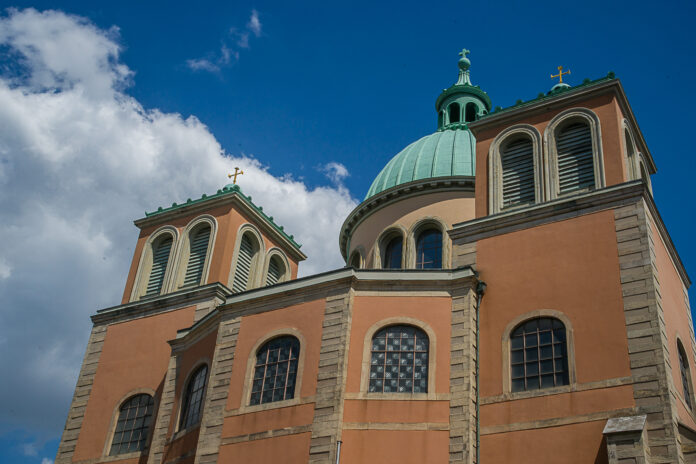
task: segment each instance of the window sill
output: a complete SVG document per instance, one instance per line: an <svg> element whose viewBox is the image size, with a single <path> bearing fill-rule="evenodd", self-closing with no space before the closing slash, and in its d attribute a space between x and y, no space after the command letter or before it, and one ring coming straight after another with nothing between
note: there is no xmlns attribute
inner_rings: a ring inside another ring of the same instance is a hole
<svg viewBox="0 0 696 464"><path fill-rule="evenodd" d="M300 405L304 403L300 401L300 398L291 398L293 399L272 402L259 404L255 405L249 405L243 406L238 409L238 414L243 414L282 408Z"/></svg>
<svg viewBox="0 0 696 464"><path fill-rule="evenodd" d="M345 393L345 399L360 400L371 400L394 401L431 401L450 400L450 393L385 393L357 392L359 393Z"/></svg>
<svg viewBox="0 0 696 464"><path fill-rule="evenodd" d="M170 443L179 439L190 432L191 432L200 428L200 420L198 423L189 427L185 429L180 430L174 433L168 441L168 443Z"/></svg>
<svg viewBox="0 0 696 464"><path fill-rule="evenodd" d="M106 456L98 461L100 463L105 463L119 461L128 459L139 458L143 456L148 456L148 448L143 449L145 450L132 452Z"/></svg>

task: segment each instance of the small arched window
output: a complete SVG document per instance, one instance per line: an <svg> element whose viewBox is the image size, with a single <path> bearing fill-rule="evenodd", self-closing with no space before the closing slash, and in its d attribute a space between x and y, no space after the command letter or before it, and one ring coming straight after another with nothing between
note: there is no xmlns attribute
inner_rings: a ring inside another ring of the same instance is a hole
<svg viewBox="0 0 696 464"><path fill-rule="evenodd" d="M121 454L135 452L144 450L146 445L149 434L149 429L152 419L154 404L153 397L147 394L138 394L125 401L120 408L109 455L113 456Z"/></svg>
<svg viewBox="0 0 696 464"><path fill-rule="evenodd" d="M568 356L565 327L560 320L548 317L530 319L513 330L510 337L511 383L512 392L536 390L569 384Z"/></svg>
<svg viewBox="0 0 696 464"><path fill-rule="evenodd" d="M361 257L359 252L355 250L351 256L351 257L349 265L354 268L356 269L360 269L361 267Z"/></svg>
<svg viewBox="0 0 696 464"><path fill-rule="evenodd" d="M292 336L282 336L271 340L263 345L257 352L250 399L250 405L255 405L291 399L294 397L299 358L300 344L298 339Z"/></svg>
<svg viewBox="0 0 696 464"><path fill-rule="evenodd" d="M183 287L200 285L205 265L210 238L211 230L210 226L205 225L193 230L189 236L189 253L187 265L183 283Z"/></svg>
<svg viewBox="0 0 696 464"><path fill-rule="evenodd" d="M248 289L252 284L251 280L254 274L254 270L260 249L258 242L251 233L245 232L242 237L238 253L236 266L232 289L235 292L242 292Z"/></svg>
<svg viewBox="0 0 696 464"><path fill-rule="evenodd" d="M379 330L372 339L369 381L369 392L376 393L428 393L428 374L429 340L427 334L417 327L406 325L392 325Z"/></svg>
<svg viewBox="0 0 696 464"><path fill-rule="evenodd" d="M577 190L595 187L595 176L594 159L591 130L586 122L575 121L559 128L556 140L559 189L559 193L563 194Z"/></svg>
<svg viewBox="0 0 696 464"><path fill-rule="evenodd" d="M465 122L470 122L475 121L478 112L478 108L476 104L472 102L470 102L466 104L465 109Z"/></svg>
<svg viewBox="0 0 696 464"><path fill-rule="evenodd" d="M416 240L416 269L442 269L442 231L430 228L420 232Z"/></svg>
<svg viewBox="0 0 696 464"><path fill-rule="evenodd" d="M164 281L165 274L171 253L173 241L172 236L167 234L163 236L153 244L152 249L153 260L147 285L145 296L159 295L161 293Z"/></svg>
<svg viewBox="0 0 696 464"><path fill-rule="evenodd" d="M687 405L689 409L692 409L692 400L691 379L688 361L686 354L680 341L677 341L678 354L679 358L679 362L682 384L682 389L684 400Z"/></svg>
<svg viewBox="0 0 696 464"><path fill-rule="evenodd" d="M535 202L535 178L534 155L534 148L532 140L526 137L522 137L511 141L505 145L501 152L502 184L502 207L507 208L513 206L529 204Z"/></svg>
<svg viewBox="0 0 696 464"><path fill-rule="evenodd" d="M627 159L628 167L628 174L629 180L638 178L640 174L635 172L636 159L635 158L635 151L631 136L630 136L628 127L624 127L624 141L626 148Z"/></svg>
<svg viewBox="0 0 696 464"><path fill-rule="evenodd" d="M460 122L461 118L460 114L461 112L460 106L458 103L454 102L455 103L451 103L448 107L449 119L449 123L453 123Z"/></svg>
<svg viewBox="0 0 696 464"><path fill-rule="evenodd" d="M281 282L285 279L286 269L285 263L283 261L280 257L276 255L271 257L268 263L268 269L266 279L266 286L274 285L279 282Z"/></svg>
<svg viewBox="0 0 696 464"><path fill-rule="evenodd" d="M402 258L403 238L400 236L395 236L388 241L384 251L382 266L383 269L398 269L402 267Z"/></svg>
<svg viewBox="0 0 696 464"><path fill-rule="evenodd" d="M208 375L208 366L204 364L193 373L186 387L180 419L179 430L183 430L199 423L202 413L204 398Z"/></svg>

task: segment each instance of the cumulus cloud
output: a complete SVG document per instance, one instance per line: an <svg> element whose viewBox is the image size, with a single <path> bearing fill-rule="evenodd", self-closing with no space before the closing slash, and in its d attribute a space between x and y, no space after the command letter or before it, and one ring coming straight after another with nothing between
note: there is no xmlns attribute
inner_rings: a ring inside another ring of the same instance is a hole
<svg viewBox="0 0 696 464"><path fill-rule="evenodd" d="M349 176L349 172L346 167L342 164L337 162L330 162L320 167L320 169L326 176L330 180L337 185L341 185L344 179Z"/></svg>
<svg viewBox="0 0 696 464"><path fill-rule="evenodd" d="M252 13L248 23L247 24L247 28L254 33L255 36L258 37L261 35L262 26L260 21L258 12L256 10L252 10Z"/></svg>
<svg viewBox="0 0 696 464"><path fill-rule="evenodd" d="M100 308L118 304L137 237L132 220L157 207L216 192L227 180L224 175L238 165L253 182L244 185L244 191L302 244L309 258L300 268L304 276L343 265L336 245L341 221L356 204L342 184L311 188L289 175L279 178L272 176L265 165L251 155L228 155L207 127L196 118L145 108L123 90L134 81L132 72L119 59L118 29L101 30L83 18L56 11L10 10L0 18L0 62L18 64L0 68L0 200L0 243L4 244L0 261L0 341L13 350L0 350L0 363L7 374L0 383L0 433L20 428L55 437L61 433L90 329L89 316ZM344 178L348 171L332 167L336 179Z"/></svg>

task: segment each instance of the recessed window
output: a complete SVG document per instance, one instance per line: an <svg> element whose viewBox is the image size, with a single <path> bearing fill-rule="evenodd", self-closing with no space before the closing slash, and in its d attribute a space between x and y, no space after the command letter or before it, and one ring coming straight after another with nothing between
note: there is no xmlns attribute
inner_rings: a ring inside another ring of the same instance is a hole
<svg viewBox="0 0 696 464"><path fill-rule="evenodd" d="M401 325L393 325L384 328L377 332L372 339L369 381L369 393L427 393L428 382L429 340L425 332L415 326Z"/></svg>
<svg viewBox="0 0 696 464"><path fill-rule="evenodd" d="M118 418L115 429L110 451L110 456L133 452L144 451L149 434L149 429L152 419L154 404L153 397L147 394L140 394L132 397L125 401L120 408Z"/></svg>
<svg viewBox="0 0 696 464"><path fill-rule="evenodd" d="M235 292L243 292L251 287L260 248L258 241L251 232L245 232L242 236L238 253L232 289Z"/></svg>
<svg viewBox="0 0 696 464"><path fill-rule="evenodd" d="M459 104L455 102L455 103L450 104L448 107L449 119L449 123L453 123L460 122L461 117L460 116L461 109Z"/></svg>
<svg viewBox="0 0 696 464"><path fill-rule="evenodd" d="M533 203L535 200L535 183L534 150L532 140L526 137L522 137L511 141L505 145L501 151L502 183L502 207L506 208Z"/></svg>
<svg viewBox="0 0 696 464"><path fill-rule="evenodd" d="M250 405L255 405L285 400L294 398L299 358L300 344L298 339L292 336L284 336L273 339L262 346L257 352L250 401Z"/></svg>
<svg viewBox="0 0 696 464"><path fill-rule="evenodd" d="M690 375L689 366L688 361L681 342L678 341L678 352L680 369L682 384L682 391L685 403L686 403L689 409L692 409L692 401Z"/></svg>
<svg viewBox="0 0 696 464"><path fill-rule="evenodd" d="M208 375L208 369L207 365L203 365L192 375L186 387L183 403L179 429L183 430L199 423L202 413L204 397Z"/></svg>
<svg viewBox="0 0 696 464"><path fill-rule="evenodd" d="M560 194L595 187L595 178L594 159L591 130L588 124L584 122L572 122L560 128L556 140L559 188Z"/></svg>
<svg viewBox="0 0 696 464"><path fill-rule="evenodd" d="M165 235L154 244L152 248L153 259L150 274L147 285L145 296L159 295L162 290L165 275L171 252L173 241L172 237L169 235Z"/></svg>
<svg viewBox="0 0 696 464"><path fill-rule="evenodd" d="M545 317L528 320L515 329L510 336L511 386L512 392L539 390L569 384L568 358L565 326L559 319Z"/></svg>
<svg viewBox="0 0 696 464"><path fill-rule="evenodd" d="M285 279L286 269L285 263L283 261L279 256L275 255L270 258L268 264L268 268L266 280L266 286L274 285L279 282L281 282Z"/></svg>
<svg viewBox="0 0 696 464"><path fill-rule="evenodd" d="M395 236L388 241L384 251L382 262L382 268L387 269L398 269L402 267L402 258L403 238L400 236Z"/></svg>
<svg viewBox="0 0 696 464"><path fill-rule="evenodd" d="M350 266L356 269L360 269L361 265L361 257L359 253L360 252L355 251L352 255L350 261Z"/></svg>
<svg viewBox="0 0 696 464"><path fill-rule="evenodd" d="M418 234L416 241L416 269L438 269L442 268L442 234L440 230L436 229L427 229Z"/></svg>
<svg viewBox="0 0 696 464"><path fill-rule="evenodd" d="M189 239L189 255L183 285L184 287L191 286L200 285L203 272L204 271L211 231L211 229L207 224L191 232Z"/></svg>
<svg viewBox="0 0 696 464"><path fill-rule="evenodd" d="M478 113L478 108L476 104L472 102L470 102L466 104L465 109L465 120L466 122L470 122L475 121L477 113Z"/></svg>

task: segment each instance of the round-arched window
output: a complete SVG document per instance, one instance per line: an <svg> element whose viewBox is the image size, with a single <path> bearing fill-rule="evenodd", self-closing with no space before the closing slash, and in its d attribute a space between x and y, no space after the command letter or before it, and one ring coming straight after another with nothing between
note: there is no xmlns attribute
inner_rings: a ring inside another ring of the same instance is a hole
<svg viewBox="0 0 696 464"><path fill-rule="evenodd" d="M299 359L300 345L299 340L292 336L281 336L267 342L257 351L250 400L250 405L255 405L292 399L294 396Z"/></svg>
<svg viewBox="0 0 696 464"><path fill-rule="evenodd" d="M534 390L569 384L568 356L565 326L560 320L548 317L530 319L517 327L510 335L511 385L512 392Z"/></svg>
<svg viewBox="0 0 696 464"><path fill-rule="evenodd" d="M428 380L429 342L427 334L417 327L406 325L393 325L381 329L373 336L371 350L371 360L369 384L369 392L376 393L427 393Z"/></svg>
<svg viewBox="0 0 696 464"><path fill-rule="evenodd" d="M400 236L395 236L389 240L384 250L384 253L382 261L382 268L387 269L398 269L402 267L402 258L403 238Z"/></svg>
<svg viewBox="0 0 696 464"><path fill-rule="evenodd" d="M438 269L442 268L442 234L440 230L436 229L427 229L418 234L416 242L416 269Z"/></svg>

